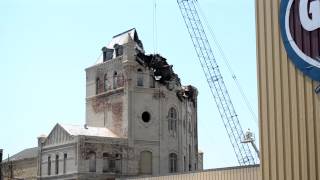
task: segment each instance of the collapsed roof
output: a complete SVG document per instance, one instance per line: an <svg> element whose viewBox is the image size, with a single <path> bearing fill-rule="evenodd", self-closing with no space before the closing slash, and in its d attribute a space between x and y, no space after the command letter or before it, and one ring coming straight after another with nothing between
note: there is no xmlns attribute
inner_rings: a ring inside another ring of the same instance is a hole
<svg viewBox="0 0 320 180"><path fill-rule="evenodd" d="M180 87L176 88L178 98L182 101L184 99L190 99L194 102L196 102L197 91L195 87L191 86L181 86L181 82L179 77L173 70L173 65L168 64L167 59L158 54L145 54L142 43L138 36L137 32L135 28L129 30L119 34L113 37L111 41L107 46L102 48L103 54L102 58L99 59L97 63L102 63L112 59L123 54L123 45L133 40L135 42L136 60L139 64L152 70L153 72L153 76L154 80L166 86L170 90L176 89L174 87Z"/></svg>
<svg viewBox="0 0 320 180"><path fill-rule="evenodd" d="M163 57L158 54L145 55L144 53L140 52L139 52L136 57L136 60L139 64L149 68L153 70L154 72L154 79L162 84L167 85L169 85L170 82L174 82L176 86L181 86L180 78L179 78L177 74L175 74L172 67L173 67L173 65L169 65L164 57Z"/></svg>

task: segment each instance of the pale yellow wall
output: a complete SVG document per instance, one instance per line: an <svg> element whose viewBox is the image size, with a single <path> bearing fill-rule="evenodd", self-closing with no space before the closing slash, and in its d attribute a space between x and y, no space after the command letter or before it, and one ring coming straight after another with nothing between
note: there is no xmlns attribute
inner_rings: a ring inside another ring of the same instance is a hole
<svg viewBox="0 0 320 180"><path fill-rule="evenodd" d="M294 66L288 58L281 39L278 22L280 0L256 0L256 16L257 38L257 61L258 67L259 101L260 134L262 173L263 180L320 180L320 96L313 92L318 83L312 81L298 70Z"/></svg>
<svg viewBox="0 0 320 180"><path fill-rule="evenodd" d="M220 169L206 170L206 171L190 173L164 176L154 177L136 178L132 178L132 180L259 180L261 179L260 174L260 170L259 166L252 166L248 167L235 167Z"/></svg>

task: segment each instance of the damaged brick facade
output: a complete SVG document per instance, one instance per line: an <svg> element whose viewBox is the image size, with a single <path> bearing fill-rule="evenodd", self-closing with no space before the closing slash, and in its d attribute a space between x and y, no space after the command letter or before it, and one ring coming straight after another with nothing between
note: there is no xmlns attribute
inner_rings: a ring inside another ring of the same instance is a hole
<svg viewBox="0 0 320 180"><path fill-rule="evenodd" d="M87 92L86 123L90 126L107 127L120 137L127 138L129 147L134 150L135 158L135 162L129 162L128 174L138 174L141 170L139 166L140 154L143 151L151 152L153 157L152 162L152 174L165 174L170 173L169 153L173 153L177 155L177 172L183 171L196 170L200 167L198 160L197 114L197 98L198 92L196 88L192 86L182 86L180 79L177 74L173 71L173 66L169 64L165 58L158 54L145 54L142 43L134 29L116 36L107 47L103 47L103 54L101 60L93 66L86 69L87 79ZM123 86L114 85L115 81L108 81L108 86L117 88L109 88L102 90L98 88L106 86L104 83L97 85L96 78L100 79L107 75L114 72L121 73L122 77ZM169 110L174 107L176 121L171 123ZM147 113L151 120L144 120L143 113ZM116 48L121 48L121 52L118 54ZM106 105L100 105L100 101L102 101ZM110 50L114 47L114 51ZM107 54L109 52L114 54Z"/></svg>

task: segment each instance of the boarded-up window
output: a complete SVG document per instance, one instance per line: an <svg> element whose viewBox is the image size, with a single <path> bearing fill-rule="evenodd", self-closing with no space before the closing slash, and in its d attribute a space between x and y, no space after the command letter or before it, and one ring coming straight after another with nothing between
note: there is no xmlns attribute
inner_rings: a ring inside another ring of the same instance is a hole
<svg viewBox="0 0 320 180"><path fill-rule="evenodd" d="M170 153L169 156L169 172L172 173L177 172L177 154L173 153Z"/></svg>
<svg viewBox="0 0 320 180"><path fill-rule="evenodd" d="M140 173L143 174L152 174L152 152L148 151L142 151L140 154Z"/></svg>
<svg viewBox="0 0 320 180"><path fill-rule="evenodd" d="M89 172L96 172L96 154L94 152L90 152L89 155Z"/></svg>

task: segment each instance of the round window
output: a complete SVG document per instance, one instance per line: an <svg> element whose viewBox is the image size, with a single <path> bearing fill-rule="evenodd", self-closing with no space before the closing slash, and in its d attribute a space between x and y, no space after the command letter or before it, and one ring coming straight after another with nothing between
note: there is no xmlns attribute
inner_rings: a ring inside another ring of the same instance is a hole
<svg viewBox="0 0 320 180"><path fill-rule="evenodd" d="M150 121L150 113L146 111L142 113L142 118L143 122L147 123L148 122Z"/></svg>

